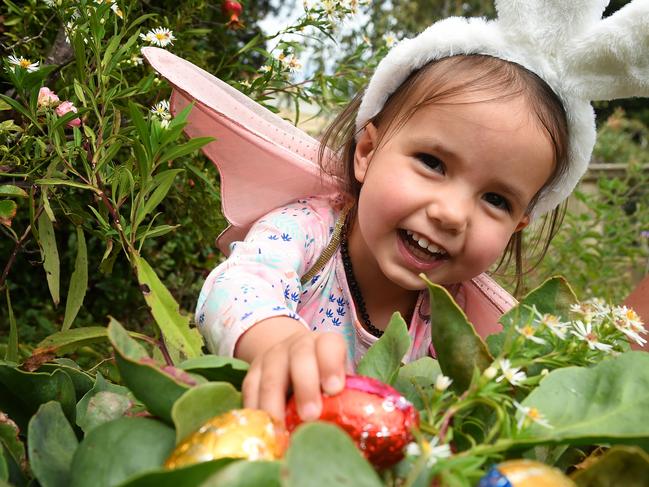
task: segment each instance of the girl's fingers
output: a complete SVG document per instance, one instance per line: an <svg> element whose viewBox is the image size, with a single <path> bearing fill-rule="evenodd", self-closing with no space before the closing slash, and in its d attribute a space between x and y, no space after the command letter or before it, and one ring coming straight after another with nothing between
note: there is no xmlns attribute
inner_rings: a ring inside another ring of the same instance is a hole
<svg viewBox="0 0 649 487"><path fill-rule="evenodd" d="M259 361L253 361L248 370L242 384L243 404L245 408L258 409L259 407L259 385L261 372L259 364Z"/></svg>
<svg viewBox="0 0 649 487"><path fill-rule="evenodd" d="M322 389L326 393L332 395L340 392L344 388L345 380L347 352L347 346L344 337L337 333L323 333L317 336L316 345L316 354Z"/></svg>
<svg viewBox="0 0 649 487"><path fill-rule="evenodd" d="M297 406L299 417L305 421L309 421L317 419L321 413L321 402L319 373L315 347L315 339L317 335L309 334L301 337L293 343L290 349L290 375L293 387L293 391Z"/></svg>
<svg viewBox="0 0 649 487"><path fill-rule="evenodd" d="M258 387L258 402L257 407L267 412L274 418L284 423L284 415L286 399L286 395L289 384L289 357L285 343L272 348L263 355L261 361L261 370Z"/></svg>

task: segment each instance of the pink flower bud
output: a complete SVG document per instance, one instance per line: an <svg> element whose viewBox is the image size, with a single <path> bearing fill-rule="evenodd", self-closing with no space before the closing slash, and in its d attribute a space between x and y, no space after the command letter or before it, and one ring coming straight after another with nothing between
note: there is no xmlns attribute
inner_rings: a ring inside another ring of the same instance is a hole
<svg viewBox="0 0 649 487"><path fill-rule="evenodd" d="M54 110L58 116L63 116L71 111L75 113L79 110L74 106L72 102L68 101L64 101ZM78 127L81 125L81 121L78 117L68 122L67 126L74 127Z"/></svg>
<svg viewBox="0 0 649 487"><path fill-rule="evenodd" d="M60 100L56 94L47 87L41 87L39 91L38 98L38 107L47 107L58 104Z"/></svg>

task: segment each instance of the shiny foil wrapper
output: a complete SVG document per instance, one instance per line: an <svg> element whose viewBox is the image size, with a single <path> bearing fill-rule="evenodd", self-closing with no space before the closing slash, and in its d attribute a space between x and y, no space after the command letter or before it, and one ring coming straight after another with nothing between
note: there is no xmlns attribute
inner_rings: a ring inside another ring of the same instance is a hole
<svg viewBox="0 0 649 487"><path fill-rule="evenodd" d="M251 460L275 460L281 458L286 448L288 441L288 434L281 426L274 422L266 412L260 410L246 409L237 409L222 414L211 419L205 423L194 433L189 436L180 443L165 462L165 468L176 468L226 457L233 457Z"/></svg>
<svg viewBox="0 0 649 487"><path fill-rule="evenodd" d="M575 484L559 470L537 461L522 459L503 462L493 467L481 480L477 487L575 487Z"/></svg>
<svg viewBox="0 0 649 487"><path fill-rule="evenodd" d="M349 434L368 460L376 467L380 469L389 467L402 459L405 446L412 441L411 429L418 426L419 422L418 412L411 403L391 387L375 379L359 376L347 376L344 390L340 393L332 396L322 395L323 410L319 420L333 423L341 427ZM291 433L302 421L298 414L295 399L291 398L287 404L286 421L287 428Z"/></svg>

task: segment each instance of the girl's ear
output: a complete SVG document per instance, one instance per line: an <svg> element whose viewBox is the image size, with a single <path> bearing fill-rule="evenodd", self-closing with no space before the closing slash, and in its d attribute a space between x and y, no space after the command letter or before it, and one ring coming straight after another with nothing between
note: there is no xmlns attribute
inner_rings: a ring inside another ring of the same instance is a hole
<svg viewBox="0 0 649 487"><path fill-rule="evenodd" d="M521 218L515 229L515 233L522 230L529 225L530 221L530 216L527 214Z"/></svg>
<svg viewBox="0 0 649 487"><path fill-rule="evenodd" d="M354 154L354 173L356 180L363 184L367 170L376 146L377 136L377 130L371 121L364 127L363 132L357 142Z"/></svg>

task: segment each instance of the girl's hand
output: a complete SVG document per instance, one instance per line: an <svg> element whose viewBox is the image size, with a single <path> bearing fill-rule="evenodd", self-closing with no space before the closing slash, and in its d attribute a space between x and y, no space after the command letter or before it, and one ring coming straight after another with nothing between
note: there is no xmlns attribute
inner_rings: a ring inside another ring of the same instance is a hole
<svg viewBox="0 0 649 487"><path fill-rule="evenodd" d="M332 394L340 392L344 387L347 352L344 338L339 334L331 332L319 333L310 331L294 320L281 317L265 320L257 324L241 337L235 355L249 361L251 365L242 386L244 407L265 410L273 417L283 422L287 393L290 386L295 396L300 417L306 421L318 419L321 412L321 392Z"/></svg>

